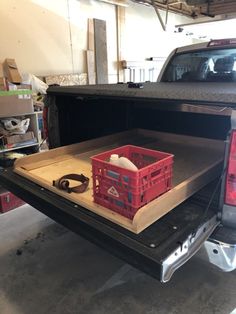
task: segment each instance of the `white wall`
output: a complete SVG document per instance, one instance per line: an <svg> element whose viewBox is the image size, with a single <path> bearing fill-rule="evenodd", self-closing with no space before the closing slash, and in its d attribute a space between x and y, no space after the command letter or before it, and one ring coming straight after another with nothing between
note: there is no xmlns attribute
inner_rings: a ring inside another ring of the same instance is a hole
<svg viewBox="0 0 236 314"><path fill-rule="evenodd" d="M143 60L149 57L165 57L176 47L184 45L192 44L192 39L181 33L174 33L174 28L177 24L190 22L191 20L183 16L170 13L168 15L167 31L163 31L155 10L151 7L138 4L133 4L127 8L126 13L125 43L125 51L124 55L125 59L132 60L135 58L138 60ZM163 22L165 22L165 11L160 10Z"/></svg>
<svg viewBox="0 0 236 314"><path fill-rule="evenodd" d="M1 7L0 14L0 35L1 41L0 60L10 57L15 58L20 70L38 75L70 73L80 73L86 71L86 62L84 50L87 50L87 22L88 18L95 18L107 20L108 55L109 63L109 73L114 74L112 61L116 59L116 32L115 7L95 0L19 0L0 0ZM71 39L70 41L69 20L71 28Z"/></svg>
<svg viewBox="0 0 236 314"><path fill-rule="evenodd" d="M0 0L1 9L0 12L0 35L1 41L0 60L4 60L7 57L15 58L19 68L23 72L27 72L39 75L70 73L81 73L86 71L86 61L84 52L87 48L87 22L88 18L96 18L106 20L107 24L108 59L110 81L116 81L116 61L117 55L115 6L94 0ZM142 60L151 56L166 56L172 48L183 44L188 44L192 42L190 38L184 37L180 34L174 34L171 25L187 22L185 18L171 14L169 16L170 32L164 32L161 28L155 12L152 8L132 3L131 1L129 6L126 10L126 20L124 42L124 59L129 60Z"/></svg>

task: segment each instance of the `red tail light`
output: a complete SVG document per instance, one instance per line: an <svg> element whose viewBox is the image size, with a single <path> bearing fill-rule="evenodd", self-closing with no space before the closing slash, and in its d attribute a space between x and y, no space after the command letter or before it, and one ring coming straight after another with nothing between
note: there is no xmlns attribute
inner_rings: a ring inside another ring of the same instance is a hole
<svg viewBox="0 0 236 314"><path fill-rule="evenodd" d="M217 46L231 45L235 45L236 44L236 40L235 38L231 38L229 39L223 39L213 40L209 42L208 47Z"/></svg>
<svg viewBox="0 0 236 314"><path fill-rule="evenodd" d="M230 148L228 163L228 167L226 177L226 183L225 202L226 204L236 206L236 131L235 129L232 133L231 137Z"/></svg>

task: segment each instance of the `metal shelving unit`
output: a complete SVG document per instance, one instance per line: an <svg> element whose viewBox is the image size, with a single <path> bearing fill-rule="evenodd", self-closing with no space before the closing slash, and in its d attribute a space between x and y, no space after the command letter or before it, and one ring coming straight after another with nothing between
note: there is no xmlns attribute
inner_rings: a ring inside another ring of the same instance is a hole
<svg viewBox="0 0 236 314"><path fill-rule="evenodd" d="M0 154L6 153L12 151L21 149L25 148L34 147L38 145L40 145L40 138L41 138L39 133L38 114L38 112L32 112L34 113L29 113L13 115L10 116L0 115L0 120L4 118L15 117L13 118L21 117L30 118L30 124L28 130L33 132L36 139L36 142L34 143L30 143L17 146L17 144L15 147L11 147L2 149L0 147Z"/></svg>

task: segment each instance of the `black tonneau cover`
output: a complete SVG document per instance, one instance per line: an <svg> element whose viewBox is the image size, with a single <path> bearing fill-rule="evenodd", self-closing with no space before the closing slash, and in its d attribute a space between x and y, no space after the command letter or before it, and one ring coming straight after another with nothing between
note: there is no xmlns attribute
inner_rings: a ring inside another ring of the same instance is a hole
<svg viewBox="0 0 236 314"><path fill-rule="evenodd" d="M163 100L163 99L189 102L201 102L214 103L215 106L225 104L223 105L230 104L228 105L236 104L236 84L227 82L225 83L220 82L188 83L179 83L144 83L142 88L133 88L128 87L128 84L116 84L96 85L74 86L67 86L61 87L52 86L46 91L50 95L69 95L73 96L77 95L92 96L98 96L115 97L151 100L155 99Z"/></svg>

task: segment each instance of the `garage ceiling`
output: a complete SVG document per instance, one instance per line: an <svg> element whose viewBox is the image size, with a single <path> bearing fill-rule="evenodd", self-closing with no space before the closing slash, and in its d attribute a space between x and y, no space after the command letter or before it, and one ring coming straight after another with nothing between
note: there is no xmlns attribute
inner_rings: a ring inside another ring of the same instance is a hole
<svg viewBox="0 0 236 314"><path fill-rule="evenodd" d="M186 24L176 25L176 27L189 26L189 25L205 23L217 21L221 21L236 18L236 0L98 0L100 1L125 7L128 6L130 1L139 4L150 6L154 8L163 29L163 30L167 30L168 13L171 12L182 15L192 18L193 21ZM165 13L165 16L159 12L164 9Z"/></svg>
<svg viewBox="0 0 236 314"><path fill-rule="evenodd" d="M190 17L194 18L203 17L215 17L215 16L236 13L236 0L131 0L137 3L150 5L154 7L156 10L160 9L164 9L172 12L181 14Z"/></svg>

